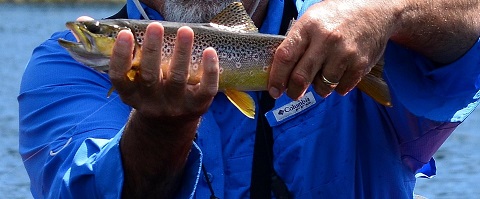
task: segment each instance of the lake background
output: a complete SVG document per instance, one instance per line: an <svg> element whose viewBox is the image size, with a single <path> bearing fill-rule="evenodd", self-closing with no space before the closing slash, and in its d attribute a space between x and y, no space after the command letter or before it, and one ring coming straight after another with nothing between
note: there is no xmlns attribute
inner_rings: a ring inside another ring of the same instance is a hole
<svg viewBox="0 0 480 199"><path fill-rule="evenodd" d="M120 4L25 4L2 3L6 0L0 0L0 14L2 18L0 25L0 61L0 71L0 111L0 199L19 199L32 198L29 189L29 180L18 152L18 105L16 100L19 90L21 76L33 49L49 37L53 32L66 29L64 25L66 21L75 20L78 16L86 15L97 19L109 16L117 12L124 5ZM438 169L436 178L430 179L419 179L417 184L416 193L432 199L459 199L480 198L480 189L476 186L480 184L480 129L480 109L477 109L453 134L435 155ZM15 0L20 3L26 0Z"/></svg>

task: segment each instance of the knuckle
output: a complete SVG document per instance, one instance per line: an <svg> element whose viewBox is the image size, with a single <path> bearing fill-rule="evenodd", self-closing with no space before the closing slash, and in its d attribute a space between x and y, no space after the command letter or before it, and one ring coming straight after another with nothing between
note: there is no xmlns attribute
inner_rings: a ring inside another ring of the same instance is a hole
<svg viewBox="0 0 480 199"><path fill-rule="evenodd" d="M116 41L113 47L112 52L112 57L115 57L115 59L111 61L120 61L123 59L131 59L131 58L133 55L133 44L127 41L119 40L120 41Z"/></svg>
<svg viewBox="0 0 480 199"><path fill-rule="evenodd" d="M283 89L281 90L285 89L286 85L285 81L286 83L286 81L281 80L283 79L275 78L270 78L269 80L270 86L272 86L279 89Z"/></svg>
<svg viewBox="0 0 480 199"><path fill-rule="evenodd" d="M296 62L296 58L293 52L290 50L288 46L281 46L277 48L275 55L274 55L276 60L283 64L289 64L294 63Z"/></svg>
<svg viewBox="0 0 480 199"><path fill-rule="evenodd" d="M131 58L132 55L131 52L121 47L119 47L115 46L112 50L112 57L116 58L111 60L112 63L119 63L123 62L128 59Z"/></svg>
<svg viewBox="0 0 480 199"><path fill-rule="evenodd" d="M303 86L310 84L311 81L309 80L308 75L301 71L297 71L293 73L291 77L291 82L296 85Z"/></svg>
<svg viewBox="0 0 480 199"><path fill-rule="evenodd" d="M188 48L178 47L177 45L174 50L174 59L172 64L175 64L175 66L186 65L190 64L191 58L192 60L190 52Z"/></svg>
<svg viewBox="0 0 480 199"><path fill-rule="evenodd" d="M173 70L169 72L170 80L171 81L176 84L182 84L182 85L187 83L187 79L186 77L187 75L182 71L177 70Z"/></svg>
<svg viewBox="0 0 480 199"><path fill-rule="evenodd" d="M366 66L369 66L371 61L366 57L361 57L358 59L358 63L359 67L366 68L368 67Z"/></svg>
<svg viewBox="0 0 480 199"><path fill-rule="evenodd" d="M188 48L182 47L184 46L179 46L177 45L174 50L174 53L175 63L189 63L191 59L190 53Z"/></svg>
<svg viewBox="0 0 480 199"><path fill-rule="evenodd" d="M149 42L145 42L145 45L142 46L142 53L145 54L155 54L155 55L159 54L159 47L156 45Z"/></svg>
<svg viewBox="0 0 480 199"><path fill-rule="evenodd" d="M108 73L109 73L109 77L112 82L120 82L125 80L125 78L126 74L117 70L116 71L113 67L109 67L111 68Z"/></svg>
<svg viewBox="0 0 480 199"><path fill-rule="evenodd" d="M140 74L140 76L142 80L143 81L147 83L154 83L158 80L159 74L152 71L150 71L142 70Z"/></svg>
<svg viewBox="0 0 480 199"><path fill-rule="evenodd" d="M298 62L303 64L303 67L301 67L301 72L305 74L305 76L311 76L313 72L314 72L320 69L322 65L320 64L318 60L318 55L321 53L319 52L317 53L307 54L303 56L300 62Z"/></svg>
<svg viewBox="0 0 480 199"><path fill-rule="evenodd" d="M206 75L210 78L216 78L214 77L218 76L219 72L219 68L214 65L213 66L209 65L205 65L207 66L203 67L203 71L204 75Z"/></svg>
<svg viewBox="0 0 480 199"><path fill-rule="evenodd" d="M370 71L370 67L369 66L371 65L367 59L365 58L362 58L358 59L352 68L353 69L352 74L355 78L360 77L366 74Z"/></svg>
<svg viewBox="0 0 480 199"><path fill-rule="evenodd" d="M330 42L338 42L343 41L345 37L344 34L340 31L338 31L335 29L331 30L326 34L328 35L327 38Z"/></svg>
<svg viewBox="0 0 480 199"><path fill-rule="evenodd" d="M355 60L356 57L358 57L358 48L352 47L345 47L344 49L344 53L343 53L347 60Z"/></svg>
<svg viewBox="0 0 480 199"><path fill-rule="evenodd" d="M206 86L206 91L204 92L208 95L206 96L213 97L218 93L218 88L217 84L214 84Z"/></svg>

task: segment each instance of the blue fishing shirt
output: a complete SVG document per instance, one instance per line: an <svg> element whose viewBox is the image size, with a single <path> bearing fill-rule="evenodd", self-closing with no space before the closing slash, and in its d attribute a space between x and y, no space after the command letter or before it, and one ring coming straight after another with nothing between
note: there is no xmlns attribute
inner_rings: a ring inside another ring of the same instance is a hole
<svg viewBox="0 0 480 199"><path fill-rule="evenodd" d="M275 102L275 107L267 114L268 120L273 129L274 143L274 167L295 198L412 198L416 174L420 172L427 176L434 174L435 170L431 157L450 134L479 104L480 92L480 40L462 57L456 61L437 69L433 63L421 55L391 42L386 47L384 76L390 87L394 107L390 108L378 104L356 88L344 97L334 93L326 99L320 97L310 88L301 100L293 101L284 95ZM24 73L18 98L20 118L20 152L31 181L31 190L34 198L120 198L123 182L123 173L119 142L131 110L115 92L107 99L106 94L112 85L107 74L98 72L75 61L56 41L60 38L76 40L70 31L58 32L35 49ZM248 198L251 177L256 121L243 116L228 100L223 93L218 93L209 110L202 118L198 130L198 137L191 150L182 183L176 198L209 198L211 194L201 171L202 162L211 178L214 192L219 198ZM283 8L283 0L270 0L266 19L259 31L265 33L278 34ZM129 18L138 19L140 15L130 0L126 2ZM301 15L314 1L297 0L295 4ZM158 13L143 5L150 18L162 19ZM250 92L258 106L259 92Z"/></svg>

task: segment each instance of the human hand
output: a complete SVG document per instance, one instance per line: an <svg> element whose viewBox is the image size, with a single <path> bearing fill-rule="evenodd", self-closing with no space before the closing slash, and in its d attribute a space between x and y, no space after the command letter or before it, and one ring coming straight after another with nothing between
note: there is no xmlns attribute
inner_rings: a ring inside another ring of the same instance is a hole
<svg viewBox="0 0 480 199"><path fill-rule="evenodd" d="M363 1L330 1L326 0L310 7L305 13L291 28L284 42L277 48L269 78L269 92L272 97L277 98L286 90L287 95L293 99L299 99L311 83L316 92L323 97L327 97L334 89L340 94L344 95L354 88L364 75L368 73L375 63L381 58L387 42L395 27L393 9L385 4L394 4L393 2ZM339 84L329 84L328 81Z"/></svg>
<svg viewBox="0 0 480 199"><path fill-rule="evenodd" d="M144 41L141 48L141 53L139 72L132 82L126 74L132 67L132 62L134 50L134 37L130 31L123 30L118 34L111 58L109 74L113 85L119 94L123 102L135 108L135 113L145 119L160 124L164 124L182 126L182 124L191 121L197 121L207 110L218 90L218 78L219 74L218 59L216 52L213 48L207 48L203 53L202 63L204 70L202 78L199 84L193 85L187 84L188 70L190 64L192 48L194 36L193 30L187 27L182 27L178 30L173 57L168 70L163 72L166 76L162 76L161 61L161 52L163 48L163 37L164 31L163 26L159 23L153 22L147 28ZM134 53L138 56L139 53Z"/></svg>

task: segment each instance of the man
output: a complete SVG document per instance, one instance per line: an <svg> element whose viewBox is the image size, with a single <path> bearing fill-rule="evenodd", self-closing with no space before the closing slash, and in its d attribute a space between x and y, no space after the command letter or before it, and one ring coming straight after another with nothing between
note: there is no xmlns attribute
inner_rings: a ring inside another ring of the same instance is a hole
<svg viewBox="0 0 480 199"><path fill-rule="evenodd" d="M221 93L217 93L219 72L218 59L215 48L204 49L202 61L205 72L199 85L186 85L186 79L194 33L187 27L179 28L170 73L162 78L159 65L163 28L158 22L149 25L142 48L141 73L133 83L124 76L131 66L134 36L128 31L119 32L108 74L99 73L75 61L55 42L59 38L74 39L70 32L59 32L35 50L23 78L19 97L20 111L20 150L32 183L31 191L35 197L124 198L209 198L260 198L257 191L272 192L278 197L313 198L412 198L416 172L429 166L430 158L455 128L478 105L480 96L480 1L460 0L415 1L411 0L385 1L301 1L261 0L257 3L245 0L244 4L262 33L278 34L282 21L281 13L295 8L300 16L289 32L287 38L277 50L269 78L269 94L276 99L267 112L267 117L299 102L294 100L307 99L313 102L309 107L300 110L287 119L266 121L259 113L254 121L244 116ZM173 0L144 0L142 6L149 17L160 20L205 22L231 1L213 0L177 1ZM385 78L391 89L393 108L384 107L354 88L359 81L385 53ZM256 130L268 132L269 125L273 130L273 145L265 146L267 163L267 181L258 177L259 159L256 140L265 135L256 136ZM268 104L268 93L250 92L260 109ZM128 18L141 18L132 1L127 1ZM117 91L109 99L104 96L113 83Z"/></svg>

